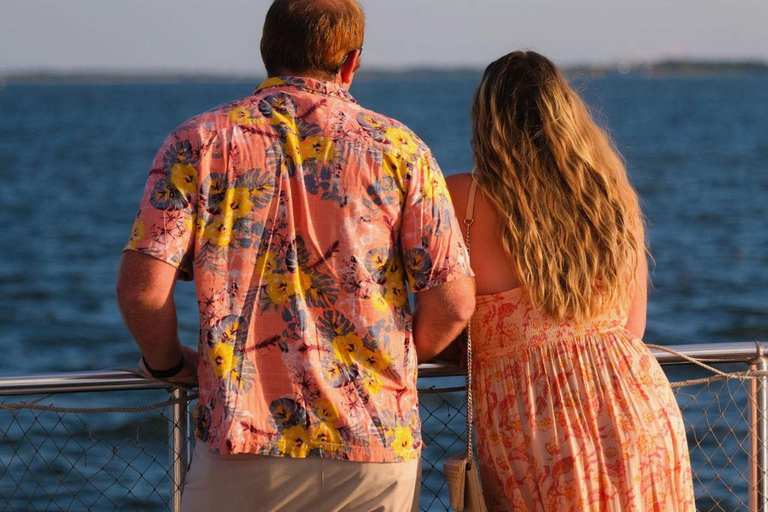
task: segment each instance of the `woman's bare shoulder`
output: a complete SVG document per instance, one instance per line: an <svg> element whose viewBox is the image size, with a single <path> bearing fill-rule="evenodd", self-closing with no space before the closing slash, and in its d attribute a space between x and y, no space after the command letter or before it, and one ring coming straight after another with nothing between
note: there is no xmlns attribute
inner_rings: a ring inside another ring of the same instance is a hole
<svg viewBox="0 0 768 512"><path fill-rule="evenodd" d="M456 210L458 211L466 206L467 199L472 179L471 173L461 173L459 174L454 174L446 177L446 184L453 204Z"/></svg>
<svg viewBox="0 0 768 512"><path fill-rule="evenodd" d="M459 173L446 176L445 180L449 190L453 188L458 189L463 187L468 191L471 183L472 177L471 173Z"/></svg>
<svg viewBox="0 0 768 512"><path fill-rule="evenodd" d="M463 218L467 203L468 195L472 179L471 173L461 173L459 174L454 174L446 177L446 184L455 210L460 219Z"/></svg>

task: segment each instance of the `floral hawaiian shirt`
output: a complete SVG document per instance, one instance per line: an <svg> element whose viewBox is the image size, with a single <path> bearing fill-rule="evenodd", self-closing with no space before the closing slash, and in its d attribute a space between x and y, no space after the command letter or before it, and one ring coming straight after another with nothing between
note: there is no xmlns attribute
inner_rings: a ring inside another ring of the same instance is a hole
<svg viewBox="0 0 768 512"><path fill-rule="evenodd" d="M297 458L316 457L374 462L404 461L418 457L422 445L416 384L417 364L412 338L408 291L419 292L471 274L467 255L440 169L426 145L401 123L362 108L342 87L301 77L268 78L252 95L190 119L170 134L154 161L127 250L139 251L177 267L183 280L194 278L200 313L199 403L196 408L196 434L214 452L229 454L244 452Z"/></svg>

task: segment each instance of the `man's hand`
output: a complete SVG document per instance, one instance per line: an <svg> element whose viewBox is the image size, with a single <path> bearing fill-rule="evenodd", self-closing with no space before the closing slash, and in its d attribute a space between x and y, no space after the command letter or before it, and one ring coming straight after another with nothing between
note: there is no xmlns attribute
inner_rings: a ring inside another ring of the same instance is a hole
<svg viewBox="0 0 768 512"><path fill-rule="evenodd" d="M445 349L438 354L431 362L443 362L455 365L462 369L466 369L467 355L467 344L466 329L464 329L454 341Z"/></svg>
<svg viewBox="0 0 768 512"><path fill-rule="evenodd" d="M182 350L185 360L182 370L176 375L168 379L168 381L192 384L197 384L197 371L199 360L199 355L197 351L187 346L182 346ZM146 376L151 377L151 376L145 366L143 358L140 358L138 363L140 371L142 371Z"/></svg>
<svg viewBox="0 0 768 512"><path fill-rule="evenodd" d="M475 297L474 278L463 277L437 287L416 294L416 308L413 321L413 336L419 362L426 362L433 358L447 348L459 335L471 318L475 308Z"/></svg>

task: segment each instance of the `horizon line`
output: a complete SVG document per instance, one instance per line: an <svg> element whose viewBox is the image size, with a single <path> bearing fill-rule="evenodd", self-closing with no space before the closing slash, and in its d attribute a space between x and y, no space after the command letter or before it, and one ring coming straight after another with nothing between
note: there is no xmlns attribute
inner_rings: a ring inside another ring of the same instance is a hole
<svg viewBox="0 0 768 512"><path fill-rule="evenodd" d="M12 77L44 74L49 75L111 75L115 76L148 75L176 75L237 77L250 77L267 76L264 69L247 71L241 70L155 67L138 67L126 68L75 66L71 67L36 66L34 67L20 67L0 68L0 77ZM673 64L678 65L724 66L735 65L763 66L768 67L768 58L756 57L670 57L668 58L642 59L618 59L602 62L576 61L557 65L562 69L600 69L639 68ZM358 73L362 74L373 73L395 73L445 71L482 71L486 65L480 64L458 63L460 64L440 64L374 65L362 68Z"/></svg>
<svg viewBox="0 0 768 512"><path fill-rule="evenodd" d="M8 71L0 70L0 88L6 85L147 84L168 84L188 81L193 83L220 82L254 82L266 79L266 71L239 72L218 70L175 70L154 68L136 69L83 68L77 69L62 69L41 68L35 69ZM613 76L631 75L648 78L669 77L694 77L699 76L761 74L768 73L768 60L762 59L663 59L651 62L617 62L609 64L575 64L559 66L566 75L580 75L584 78L601 78ZM409 78L415 80L421 80L439 77L453 78L461 74L482 74L484 67L467 65L451 66L415 67L390 68L384 67L362 69L357 75L360 80Z"/></svg>

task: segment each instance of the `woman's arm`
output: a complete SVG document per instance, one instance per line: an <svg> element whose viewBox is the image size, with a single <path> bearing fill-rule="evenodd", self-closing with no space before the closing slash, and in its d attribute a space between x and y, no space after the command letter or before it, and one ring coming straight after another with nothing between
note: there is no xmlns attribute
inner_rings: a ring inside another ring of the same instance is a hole
<svg viewBox="0 0 768 512"><path fill-rule="evenodd" d="M638 263L636 277L634 284L634 289L625 328L642 340L646 327L648 287L648 263L644 243L638 249L637 259ZM642 234L638 238L640 241L645 240Z"/></svg>

